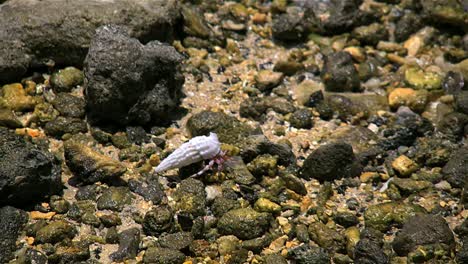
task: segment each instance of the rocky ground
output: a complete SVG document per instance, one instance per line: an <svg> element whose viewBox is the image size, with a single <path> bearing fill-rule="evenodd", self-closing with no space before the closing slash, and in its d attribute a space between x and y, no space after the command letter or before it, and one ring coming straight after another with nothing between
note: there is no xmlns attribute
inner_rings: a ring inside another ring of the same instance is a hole
<svg viewBox="0 0 468 264"><path fill-rule="evenodd" d="M104 1L0 0L0 263L230 263L301 264L312 263L468 263L468 167L468 27L467 1L445 0L360 0L186 1L138 0ZM198 178L189 176L203 168L203 162L157 174L152 169L185 141L215 131L229 157L222 171L209 171Z"/></svg>

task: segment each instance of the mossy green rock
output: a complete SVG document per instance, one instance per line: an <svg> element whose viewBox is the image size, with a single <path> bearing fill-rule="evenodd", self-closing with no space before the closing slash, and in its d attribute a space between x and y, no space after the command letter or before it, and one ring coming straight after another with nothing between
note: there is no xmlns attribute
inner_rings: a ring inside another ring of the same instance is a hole
<svg viewBox="0 0 468 264"><path fill-rule="evenodd" d="M46 124L44 129L47 134L54 137L60 137L67 133L72 134L76 134L81 132L86 133L88 131L86 122L78 118L74 118L62 117L61 116L56 119L51 121Z"/></svg>
<svg viewBox="0 0 468 264"><path fill-rule="evenodd" d="M19 128L23 126L21 122L20 122L15 114L9 109L4 108L0 108L0 126L4 126L10 128Z"/></svg>
<svg viewBox="0 0 468 264"><path fill-rule="evenodd" d="M174 193L175 207L181 212L193 215L194 216L200 216L205 213L206 199L206 194L204 186L202 182L193 178L189 178L181 182Z"/></svg>
<svg viewBox="0 0 468 264"><path fill-rule="evenodd" d="M33 114L34 118L35 121L41 124L42 124L55 120L59 115L60 114L51 104L47 103L40 103L35 106Z"/></svg>
<svg viewBox="0 0 468 264"><path fill-rule="evenodd" d="M59 93L55 96L57 97L52 101L52 106L59 111L61 115L69 117L74 117L79 118L84 117L85 113L85 100L82 98L77 97L67 93Z"/></svg>
<svg viewBox="0 0 468 264"><path fill-rule="evenodd" d="M160 246L165 248L169 248L177 250L180 250L187 249L190 245L194 239L192 234L189 232L177 232L179 233L167 234L159 237L158 240Z"/></svg>
<svg viewBox="0 0 468 264"><path fill-rule="evenodd" d="M76 228L70 223L63 220L58 220L60 221L55 221L50 223L44 227L38 230L36 234L35 241L38 243L56 243L62 241L66 239L71 239L75 236L76 232Z"/></svg>
<svg viewBox="0 0 468 264"><path fill-rule="evenodd" d="M214 200L212 206L211 206L213 213L216 217L220 217L221 216L230 210L240 208L240 202L236 200L223 197L219 197Z"/></svg>
<svg viewBox="0 0 468 264"><path fill-rule="evenodd" d="M14 83L12 84L8 84L3 86L0 90L0 95L2 95L0 98L0 108L7 108L14 111L28 111L34 109L35 105L41 101L36 97L31 96L27 95L25 90L20 83Z"/></svg>
<svg viewBox="0 0 468 264"><path fill-rule="evenodd" d="M165 206L159 206L146 213L142 224L144 233L151 236L158 236L164 232L168 232L173 227L174 221L173 222L174 216L173 211L169 207Z"/></svg>
<svg viewBox="0 0 468 264"><path fill-rule="evenodd" d="M308 229L311 239L317 243L320 247L333 249L333 251L340 251L345 248L345 237L335 230L328 227L324 224L320 222L310 224Z"/></svg>
<svg viewBox="0 0 468 264"><path fill-rule="evenodd" d="M97 208L100 210L104 210L106 209L116 211L122 211L125 205L131 204L133 197L128 188L124 187L110 187L98 198L97 203Z"/></svg>
<svg viewBox="0 0 468 264"><path fill-rule="evenodd" d="M254 207L256 211L262 212L273 213L277 213L281 211L281 206L276 203L275 203L268 199L264 198L259 198L255 203Z"/></svg>
<svg viewBox="0 0 468 264"><path fill-rule="evenodd" d="M232 157L227 161L226 176L229 179L234 179L235 182L240 184L249 185L255 182L255 178L250 171L247 165L243 162L242 158L238 156L233 156L235 157Z"/></svg>
<svg viewBox="0 0 468 264"><path fill-rule="evenodd" d="M277 170L277 164L278 158L269 154L265 154L258 156L252 161L248 164L248 168L251 173L258 178L259 178L263 176L268 176L272 177L276 176Z"/></svg>
<svg viewBox="0 0 468 264"><path fill-rule="evenodd" d="M235 118L224 113L218 112L204 111L194 115L187 121L187 128L193 137L210 134L208 132L213 132L217 134L220 141L224 143L240 146L247 136L254 134L260 134L248 125L241 122Z"/></svg>
<svg viewBox="0 0 468 264"><path fill-rule="evenodd" d="M125 173L126 169L122 164L102 154L83 144L73 141L67 141L64 145L66 163L74 175L81 181L85 183L93 183L99 181L109 181L117 178L124 173Z"/></svg>
<svg viewBox="0 0 468 264"><path fill-rule="evenodd" d="M399 202L387 202L383 203L369 206L364 215L365 223L366 227L371 227L383 232L389 229L394 225L400 226L408 219L418 213L426 213L426 210L422 207L418 205L414 204L410 204Z"/></svg>
<svg viewBox="0 0 468 264"><path fill-rule="evenodd" d="M221 217L218 222L218 229L220 233L227 235L234 235L240 239L246 240L247 239L252 239L263 235L269 226L270 215L266 213L260 213L250 208L242 208L240 209L235 209L228 212Z"/></svg>
<svg viewBox="0 0 468 264"><path fill-rule="evenodd" d="M405 70L405 81L412 87L416 89L436 90L441 88L442 80L442 76L437 73L433 72L424 71L416 67L410 67Z"/></svg>
<svg viewBox="0 0 468 264"><path fill-rule="evenodd" d="M312 128L313 124L313 120L312 122L313 117L312 113L309 109L303 108L305 109L301 109L297 110L290 116L289 121L292 127L303 129L308 129Z"/></svg>
<svg viewBox="0 0 468 264"><path fill-rule="evenodd" d="M402 193L410 194L412 193L416 193L422 190L427 189L433 186L431 182L423 180L417 180L406 178L401 178L395 177L391 183L395 185Z"/></svg>
<svg viewBox="0 0 468 264"><path fill-rule="evenodd" d="M83 83L84 77L83 72L80 70L74 67L67 67L67 68L57 71L52 74L50 79L50 83L55 92L67 92L71 91L72 88Z"/></svg>
<svg viewBox="0 0 468 264"><path fill-rule="evenodd" d="M143 263L154 264L181 264L183 263L185 259L185 255L179 251L177 250L165 248L155 247L151 247L147 249L143 258Z"/></svg>
<svg viewBox="0 0 468 264"><path fill-rule="evenodd" d="M382 40L386 40L388 37L388 33L384 25L384 24L375 22L369 25L357 27L352 32L353 36L364 44L375 45L380 41Z"/></svg>

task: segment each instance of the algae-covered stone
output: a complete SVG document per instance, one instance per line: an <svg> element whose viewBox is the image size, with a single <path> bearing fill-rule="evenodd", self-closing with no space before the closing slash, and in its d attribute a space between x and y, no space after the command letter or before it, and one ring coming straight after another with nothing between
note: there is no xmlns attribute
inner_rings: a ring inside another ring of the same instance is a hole
<svg viewBox="0 0 468 264"><path fill-rule="evenodd" d="M119 233L119 247L117 251L111 254L110 253L110 258L115 261L121 261L135 258L138 252L140 240L140 230L137 228L130 228Z"/></svg>
<svg viewBox="0 0 468 264"><path fill-rule="evenodd" d="M229 236L222 236L217 239L218 249L219 254L222 256L229 254L238 249L240 245L240 241L237 237L232 235L227 235Z"/></svg>
<svg viewBox="0 0 468 264"><path fill-rule="evenodd" d="M0 126L3 126L11 128L19 128L23 126L22 124L12 110L5 108L1 108L0 106Z"/></svg>
<svg viewBox="0 0 468 264"><path fill-rule="evenodd" d="M286 75L291 76L295 74L300 71L304 70L304 65L301 63L297 61L290 59L288 60L280 60L276 62L274 67L273 70L277 72L281 72L285 74Z"/></svg>
<svg viewBox="0 0 468 264"><path fill-rule="evenodd" d="M174 222L173 211L169 207L165 206L159 206L147 212L144 218L142 226L143 226L143 230L146 235L158 236L164 232L167 232L172 229Z"/></svg>
<svg viewBox="0 0 468 264"><path fill-rule="evenodd" d="M342 251L345 247L345 239L339 232L328 227L324 224L320 222L316 222L309 225L309 234L312 240L316 242L319 246L325 248L330 249L333 251Z"/></svg>
<svg viewBox="0 0 468 264"><path fill-rule="evenodd" d="M94 202L90 200L82 200L76 202L71 205L67 215L70 219L92 225L97 226L99 226L100 222L96 215L95 214L96 210L95 207L96 207Z"/></svg>
<svg viewBox="0 0 468 264"><path fill-rule="evenodd" d="M177 209L181 212L195 216L199 216L205 214L206 194L204 186L202 182L193 178L189 178L182 181L177 188L173 196L176 203L175 205Z"/></svg>
<svg viewBox="0 0 468 264"><path fill-rule="evenodd" d="M283 173L285 174L280 174L280 176L284 183L285 187L301 195L305 195L307 194L307 190L304 183L301 180L301 179L290 173Z"/></svg>
<svg viewBox="0 0 468 264"><path fill-rule="evenodd" d="M313 116L310 110L306 108L297 110L290 116L289 121L291 125L292 126L296 128L309 129L312 127L313 123L312 118L313 120Z"/></svg>
<svg viewBox="0 0 468 264"><path fill-rule="evenodd" d="M268 199L264 198L260 198L255 202L254 206L255 210L260 211L258 212L277 213L281 211L281 206L276 203L273 202Z"/></svg>
<svg viewBox="0 0 468 264"><path fill-rule="evenodd" d="M98 198L97 203L97 208L100 210L104 210L106 209L116 211L122 211L125 206L131 204L133 196L127 187L113 187L113 186L108 189Z"/></svg>
<svg viewBox="0 0 468 264"><path fill-rule="evenodd" d="M32 249L25 249L27 250L22 250L18 253L17 260L16 258L17 263L28 263L43 264L47 264L48 259L46 255L40 251Z"/></svg>
<svg viewBox="0 0 468 264"><path fill-rule="evenodd" d="M211 207L214 215L217 217L219 217L231 210L240 208L240 202L236 200L223 197L222 197L215 199Z"/></svg>
<svg viewBox="0 0 468 264"><path fill-rule="evenodd" d="M346 142L351 145L354 151L358 154L364 153L371 150L375 146L370 143L378 140L378 136L367 128L360 126L354 126L348 125L350 126L341 126L334 130L332 135L330 135L329 140L333 142Z"/></svg>
<svg viewBox="0 0 468 264"><path fill-rule="evenodd" d="M177 250L167 248L155 247L151 247L147 249L143 258L143 263L154 264L181 264L183 263L185 259L185 255L179 251Z"/></svg>
<svg viewBox="0 0 468 264"><path fill-rule="evenodd" d="M59 115L60 114L51 104L47 103L40 103L35 106L33 114L34 118L34 120L40 124L42 124L47 123L56 119Z"/></svg>
<svg viewBox="0 0 468 264"><path fill-rule="evenodd" d="M400 175L405 176L409 176L414 172L418 170L419 168L418 164L406 156L402 155L398 157L392 162L392 168L396 170Z"/></svg>
<svg viewBox="0 0 468 264"><path fill-rule="evenodd" d="M405 70L405 80L408 84L416 89L436 90L441 88L442 80L442 76L439 74L434 72L426 71L416 67L410 67Z"/></svg>
<svg viewBox="0 0 468 264"><path fill-rule="evenodd" d="M61 115L68 117L74 117L79 118L84 117L85 113L85 103L84 99L77 97L67 93L58 93L55 98L52 102L52 106L59 111Z"/></svg>
<svg viewBox="0 0 468 264"><path fill-rule="evenodd" d="M237 146L241 142L243 142L246 137L253 134L258 134L248 125L241 122L234 117L228 115L224 113L218 112L204 111L199 113L192 116L187 122L187 127L193 137L197 136L206 135L211 132L213 132L217 134L220 141L224 143L232 144Z"/></svg>
<svg viewBox="0 0 468 264"><path fill-rule="evenodd" d="M70 223L63 220L59 220L50 223L45 226L37 231L35 239L38 243L56 243L62 241L66 239L71 239L75 236L76 232L76 228Z"/></svg>
<svg viewBox="0 0 468 264"><path fill-rule="evenodd" d="M27 95L25 90L20 83L14 83L12 84L4 85L0 91L0 95L2 95L0 98L0 108L5 107L11 110L16 111L26 111L33 110L35 106L39 101L37 98Z"/></svg>
<svg viewBox="0 0 468 264"><path fill-rule="evenodd" d="M455 95L455 103L457 111L462 112L460 113L468 114L468 91L460 91L459 93Z"/></svg>
<svg viewBox="0 0 468 264"><path fill-rule="evenodd" d="M296 263L301 264L329 264L331 263L329 254L326 250L320 247L309 245L311 244L302 244L302 245L289 249L287 255L289 259L293 259Z"/></svg>
<svg viewBox="0 0 468 264"><path fill-rule="evenodd" d="M378 204L369 206L365 212L364 216L365 222L366 227L371 227L381 231L386 231L394 225L400 226L408 219L418 213L426 213L425 209L420 206L415 204L411 204L396 202L386 202Z"/></svg>
<svg viewBox="0 0 468 264"><path fill-rule="evenodd" d="M388 38L388 33L386 27L381 23L377 23L377 22L369 25L357 27L352 31L353 36L364 44L375 45L380 41L385 40Z"/></svg>
<svg viewBox="0 0 468 264"><path fill-rule="evenodd" d="M433 186L434 185L430 182L422 180L417 180L400 178L394 177L391 183L391 184L395 185L402 193L410 194L412 193L416 193L422 190L427 189Z"/></svg>
<svg viewBox="0 0 468 264"><path fill-rule="evenodd" d="M192 233L188 232L177 232L179 233L167 234L160 236L158 239L159 246L166 248L174 249L177 250L181 250L188 249L188 248L194 239Z"/></svg>
<svg viewBox="0 0 468 264"><path fill-rule="evenodd" d="M452 231L443 217L439 215L417 215L408 219L401 230L397 234L392 243L392 246L396 253L401 256L405 256L419 246L427 246L429 245L434 246L438 244L443 245L448 249L447 251L453 250L455 247L455 240Z"/></svg>
<svg viewBox="0 0 468 264"><path fill-rule="evenodd" d="M326 90L334 92L348 92L352 91L355 92L359 91L360 87L360 82L358 73L356 69L353 64L352 58L350 54L346 52L337 52L325 57L325 61L321 75L323 81L324 81Z"/></svg>
<svg viewBox="0 0 468 264"><path fill-rule="evenodd" d="M350 145L342 142L332 143L320 147L310 154L305 161L301 171L302 177L307 179L314 178L320 181L331 181L335 179L358 176L362 170L362 166L358 162Z"/></svg>
<svg viewBox="0 0 468 264"><path fill-rule="evenodd" d="M84 76L82 71L74 67L68 67L57 71L52 74L50 78L50 83L52 87L55 92L67 92L71 91L73 87L83 84Z"/></svg>
<svg viewBox="0 0 468 264"><path fill-rule="evenodd" d="M269 154L264 154L258 156L252 161L248 164L248 168L251 173L258 178L259 178L263 176L268 176L273 177L276 175L277 171L277 157L273 156Z"/></svg>
<svg viewBox="0 0 468 264"><path fill-rule="evenodd" d="M240 239L252 239L260 236L265 233L265 232L269 226L270 215L266 213L260 213L252 209L248 208L243 208L239 209L235 209L228 212L221 217L218 222L218 229L220 233L227 235L234 235Z"/></svg>
<svg viewBox="0 0 468 264"><path fill-rule="evenodd" d="M48 135L56 137L60 137L67 133L72 134L76 134L81 132L86 133L88 129L86 122L78 118L74 118L62 117L61 116L47 123L44 128L45 131Z"/></svg>
<svg viewBox="0 0 468 264"><path fill-rule="evenodd" d="M227 178L232 179L234 179L237 183L247 185L249 185L255 182L256 178L255 178L250 171L249 167L243 162L242 158L238 156L234 156L229 159L226 163L227 166L226 171Z"/></svg>
<svg viewBox="0 0 468 264"><path fill-rule="evenodd" d="M86 145L71 141L67 141L64 145L65 153L65 160L67 165L75 176L81 181L85 183L93 183L99 181L108 181L117 178L125 172L126 168L118 162L106 156L95 151Z"/></svg>
<svg viewBox="0 0 468 264"><path fill-rule="evenodd" d="M468 15L466 11L466 3L454 0L428 0L421 2L423 13L432 21L437 24L446 25L450 25L458 27L466 32L468 31Z"/></svg>
<svg viewBox="0 0 468 264"><path fill-rule="evenodd" d="M68 201L57 195L53 195L50 199L50 203L51 210L60 214L64 214L65 213L69 210L70 204Z"/></svg>
<svg viewBox="0 0 468 264"><path fill-rule="evenodd" d="M284 98L278 97L252 97L243 101L240 106L240 116L245 117L251 118L257 120L261 119L268 109L271 109L276 112L282 114L286 114L294 112L295 108L293 104Z"/></svg>
<svg viewBox="0 0 468 264"><path fill-rule="evenodd" d="M359 219L358 218L354 213L350 212L337 212L333 217L334 221L338 224L343 226L347 228L353 226L357 225L359 223Z"/></svg>
<svg viewBox="0 0 468 264"><path fill-rule="evenodd" d="M401 18L397 21L395 29L395 37L396 41L400 42L405 40L418 30L424 25L422 19L420 15L414 12L405 10L406 11Z"/></svg>

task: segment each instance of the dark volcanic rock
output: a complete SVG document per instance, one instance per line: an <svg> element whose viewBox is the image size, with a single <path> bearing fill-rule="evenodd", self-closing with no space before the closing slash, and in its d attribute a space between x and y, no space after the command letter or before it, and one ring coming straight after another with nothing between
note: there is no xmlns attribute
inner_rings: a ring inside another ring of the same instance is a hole
<svg viewBox="0 0 468 264"><path fill-rule="evenodd" d="M447 25L454 26L468 33L468 14L466 11L466 2L462 1L450 0L426 0L421 2L423 14L427 17L427 19L435 24L440 25Z"/></svg>
<svg viewBox="0 0 468 264"><path fill-rule="evenodd" d="M456 109L460 112L466 114L468 114L468 91L460 91L459 93L455 95L455 97Z"/></svg>
<svg viewBox="0 0 468 264"><path fill-rule="evenodd" d="M332 35L344 32L348 30L353 26L357 25L361 16L362 18L362 13L359 9L359 7L363 1L361 0L320 0L318 1L302 1L308 10L306 16L310 21L308 23L311 31L317 32L323 34Z"/></svg>
<svg viewBox="0 0 468 264"><path fill-rule="evenodd" d="M392 243L392 246L396 253L401 256L405 256L418 246L425 245L434 245L439 244L448 249L454 249L455 245L454 235L443 217L432 215L416 215L409 219L404 225L401 231L397 233L396 237Z"/></svg>
<svg viewBox="0 0 468 264"><path fill-rule="evenodd" d="M337 52L325 57L325 60L321 76L324 82L327 91L336 92L347 92L351 91L355 92L359 91L360 87L360 82L358 73L356 69L353 64L352 58L350 54L346 52Z"/></svg>
<svg viewBox="0 0 468 264"><path fill-rule="evenodd" d="M169 122L178 108L179 102L182 96L182 87L184 79L179 67L183 57L173 47L156 41L152 41L143 46L137 39L132 39L125 28L116 26L106 25L97 29L95 37L91 43L84 65L86 85L86 98L89 118L91 122L110 122L124 125L134 123L142 125L149 124L163 124Z"/></svg>
<svg viewBox="0 0 468 264"><path fill-rule="evenodd" d="M60 174L61 170L60 165L52 154L33 145L27 142L21 137L6 129L0 127L0 204L6 204L22 206L30 205L43 199L48 196L60 193L62 189L61 176Z"/></svg>
<svg viewBox="0 0 468 264"><path fill-rule="evenodd" d="M304 23L304 12L299 8L292 8L287 10L288 12L277 16L273 18L272 33L274 38L285 41L295 41L303 39L306 35L306 26Z"/></svg>
<svg viewBox="0 0 468 264"><path fill-rule="evenodd" d="M296 247L292 249L288 252L288 258L292 259L298 264L327 264L331 263L329 255L325 249L318 247L314 247L307 244L303 244L303 245Z"/></svg>
<svg viewBox="0 0 468 264"><path fill-rule="evenodd" d="M15 40L4 40L0 39L0 50L2 50L0 57L0 83L8 83L17 80L26 73L31 61L31 57L28 55L29 51L21 41Z"/></svg>
<svg viewBox="0 0 468 264"><path fill-rule="evenodd" d="M320 147L310 154L304 162L301 173L302 177L307 179L314 178L320 181L332 181L341 178L354 177L359 175L363 167L358 162L353 152L351 145L341 142L331 143Z"/></svg>
<svg viewBox="0 0 468 264"><path fill-rule="evenodd" d="M463 147L458 150L454 152L449 160L443 168L442 173L444 177L452 186L462 188L468 180L468 147Z"/></svg>
<svg viewBox="0 0 468 264"><path fill-rule="evenodd" d="M0 207L0 253L0 263L7 263L13 258L13 254L16 248L16 241L21 231L24 227L28 220L28 214L24 211L15 208L10 206Z"/></svg>
<svg viewBox="0 0 468 264"><path fill-rule="evenodd" d="M107 1L85 0L65 1L45 0L41 1L33 0L10 0L3 4L0 10L0 48L2 52L0 56L0 82L10 82L19 78L24 74L29 66L43 65L52 59L56 65L82 65L96 28L105 24L123 24L130 28L131 36L145 42L156 39L165 41L172 39L174 26L180 17L177 1L147 0L135 2L131 0L117 1L113 2Z"/></svg>
<svg viewBox="0 0 468 264"><path fill-rule="evenodd" d="M86 122L80 119L76 118L62 117L58 117L58 118L47 123L44 128L45 132L49 135L55 137L60 137L67 133L72 134L76 134L80 132L84 132L83 133L87 132L87 126Z"/></svg>
<svg viewBox="0 0 468 264"><path fill-rule="evenodd" d="M180 251L166 248L155 247L151 247L147 249L145 254L143 258L143 263L160 264L181 264L183 263L185 259L185 255L182 253Z"/></svg>
<svg viewBox="0 0 468 264"><path fill-rule="evenodd" d="M395 37L396 41L400 42L406 40L412 34L419 30L423 25L421 17L417 14L411 11L406 11L402 17L400 18L396 24L395 31Z"/></svg>
<svg viewBox="0 0 468 264"><path fill-rule="evenodd" d="M168 232L173 227L174 221L174 216L172 211L169 207L163 206L159 206L146 213L142 224L144 233L151 236L159 236L164 232Z"/></svg>
<svg viewBox="0 0 468 264"><path fill-rule="evenodd" d="M128 184L131 191L140 195L147 201L152 201L153 205L160 204L164 197L165 197L165 193L160 184L157 177L148 178L144 181L139 181L134 179L128 180Z"/></svg>

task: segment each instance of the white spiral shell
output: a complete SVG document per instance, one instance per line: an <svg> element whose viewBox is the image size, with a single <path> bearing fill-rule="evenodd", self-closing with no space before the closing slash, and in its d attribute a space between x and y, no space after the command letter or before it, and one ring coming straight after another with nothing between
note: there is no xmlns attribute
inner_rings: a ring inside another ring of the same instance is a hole
<svg viewBox="0 0 468 264"><path fill-rule="evenodd" d="M201 136L195 137L191 139L187 142L183 144L167 157L155 168L155 172L162 172L170 169L179 168L183 167L202 160L211 159L221 152L221 145L216 134L211 132L209 136Z"/></svg>

